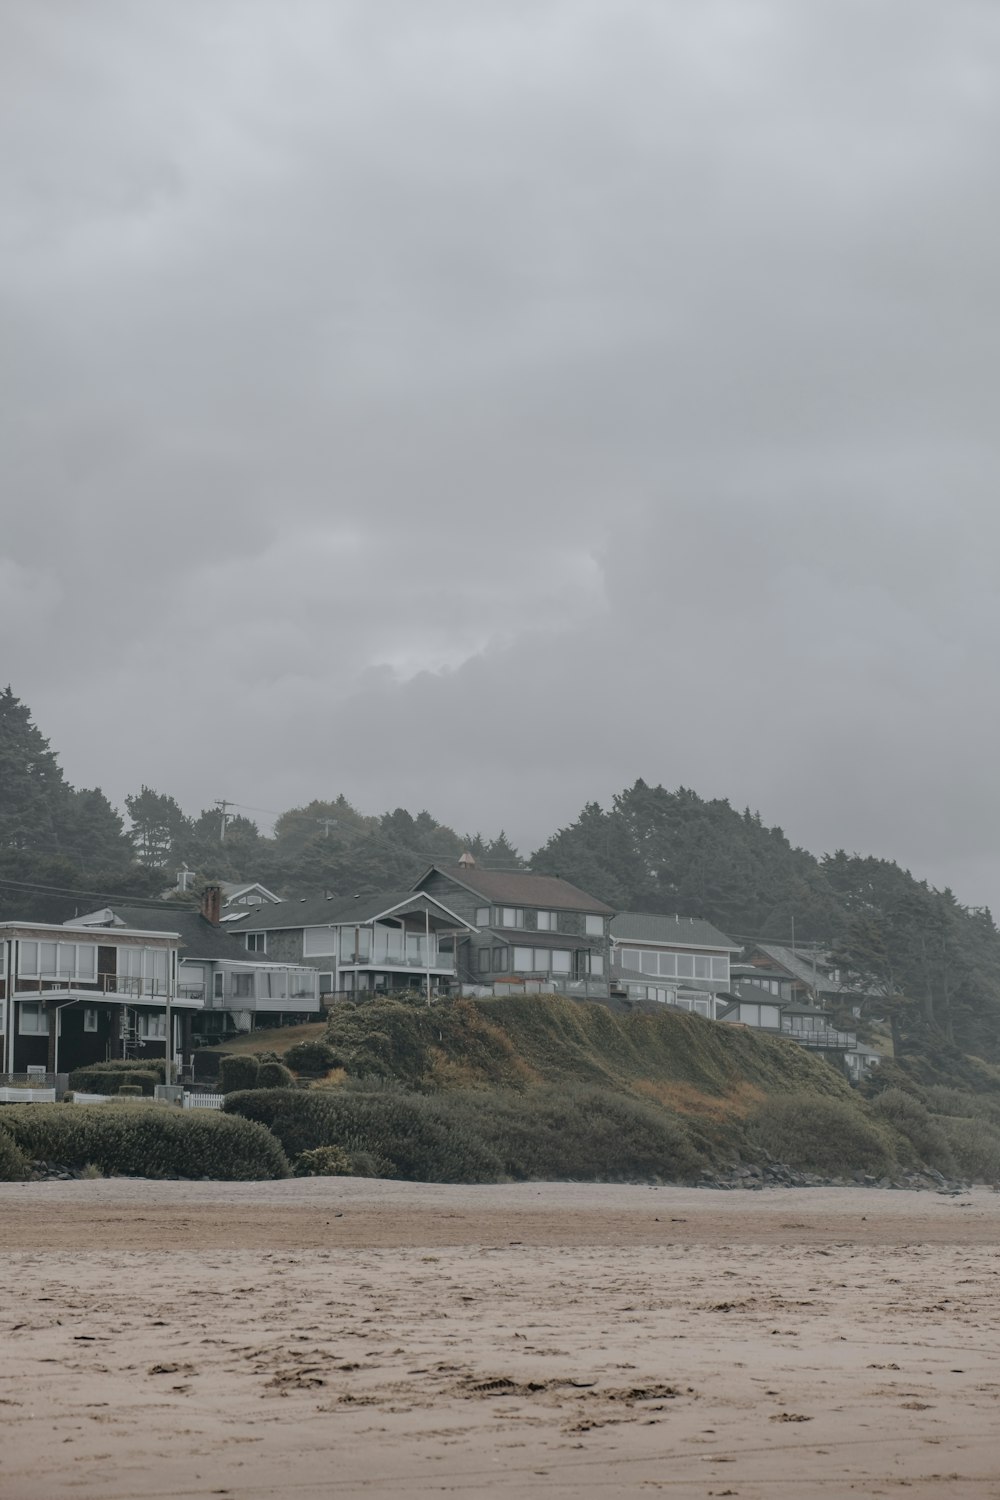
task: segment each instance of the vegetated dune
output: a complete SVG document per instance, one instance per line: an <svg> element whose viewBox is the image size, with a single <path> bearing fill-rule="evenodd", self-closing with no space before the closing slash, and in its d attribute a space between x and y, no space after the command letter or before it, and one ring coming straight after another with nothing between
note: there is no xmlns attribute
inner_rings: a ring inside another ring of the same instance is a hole
<svg viewBox="0 0 1000 1500"><path fill-rule="evenodd" d="M679 1111L716 1115L727 1105L738 1110L769 1094L808 1091L836 1097L851 1097L850 1085L823 1059L788 1040L715 1023L676 1010L618 1013L601 1004L582 1004L556 996L515 996L461 1001L435 1008L389 1000L333 1010L327 1038L353 1077L394 1078L411 1087L441 1089L480 1087L524 1089L541 1084L589 1085L653 1097Z"/></svg>

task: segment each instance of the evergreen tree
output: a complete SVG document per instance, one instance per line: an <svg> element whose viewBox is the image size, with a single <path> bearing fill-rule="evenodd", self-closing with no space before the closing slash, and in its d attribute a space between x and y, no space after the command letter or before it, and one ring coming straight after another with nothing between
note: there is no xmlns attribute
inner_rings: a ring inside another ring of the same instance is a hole
<svg viewBox="0 0 1000 1500"><path fill-rule="evenodd" d="M125 797L126 807L131 823L129 837L138 859L149 867L162 868L168 864L178 843L191 833L191 823L172 796L158 793L143 784L139 793Z"/></svg>

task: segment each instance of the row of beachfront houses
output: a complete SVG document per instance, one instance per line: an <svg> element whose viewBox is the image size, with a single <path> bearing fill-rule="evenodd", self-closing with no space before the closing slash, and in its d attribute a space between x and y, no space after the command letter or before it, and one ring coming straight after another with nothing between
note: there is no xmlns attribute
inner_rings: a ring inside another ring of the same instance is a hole
<svg viewBox="0 0 1000 1500"><path fill-rule="evenodd" d="M198 911L169 902L153 907L107 906L59 926L27 922L0 924L0 1074L59 1073L114 1057L171 1057L179 1070L190 1066L195 1047L262 1025L319 1018L328 1004L402 990L478 996L556 992L584 1001L631 1006L669 1005L711 1019L766 1029L827 1053L857 1077L879 1056L832 1020L859 999L824 955L761 944L746 951L707 921L681 916L620 913L559 877L482 868L467 854L454 866L432 865L410 889L344 900L325 897L283 901L259 885L207 888Z"/></svg>

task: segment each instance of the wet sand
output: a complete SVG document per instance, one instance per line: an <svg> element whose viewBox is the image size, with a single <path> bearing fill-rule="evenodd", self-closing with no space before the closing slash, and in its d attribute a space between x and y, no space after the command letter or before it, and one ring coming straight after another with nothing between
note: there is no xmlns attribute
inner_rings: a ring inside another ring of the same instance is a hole
<svg viewBox="0 0 1000 1500"><path fill-rule="evenodd" d="M741 1496L743 1500L854 1495L1000 1496L1000 1196L981 1189L959 1197L850 1189L737 1192L566 1184L452 1187L332 1179L268 1184L89 1182L0 1185L2 1479L4 1500L127 1500L228 1495L235 1500L335 1496Z"/></svg>

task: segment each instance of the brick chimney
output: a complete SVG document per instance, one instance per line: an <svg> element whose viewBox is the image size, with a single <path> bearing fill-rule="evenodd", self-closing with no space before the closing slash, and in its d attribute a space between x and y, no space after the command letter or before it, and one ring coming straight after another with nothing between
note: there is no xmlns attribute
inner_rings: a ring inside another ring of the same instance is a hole
<svg viewBox="0 0 1000 1500"><path fill-rule="evenodd" d="M201 905L201 915L212 924L218 926L221 919L222 895L221 885L215 884L207 884L202 892Z"/></svg>

